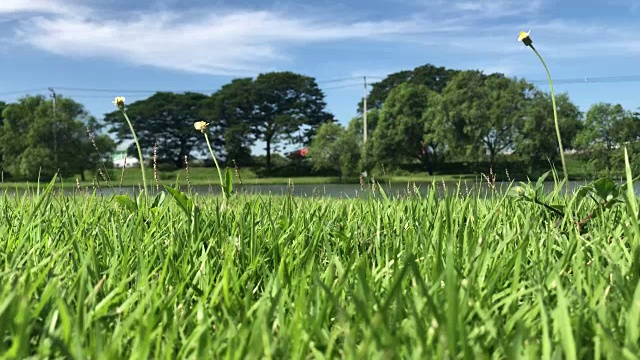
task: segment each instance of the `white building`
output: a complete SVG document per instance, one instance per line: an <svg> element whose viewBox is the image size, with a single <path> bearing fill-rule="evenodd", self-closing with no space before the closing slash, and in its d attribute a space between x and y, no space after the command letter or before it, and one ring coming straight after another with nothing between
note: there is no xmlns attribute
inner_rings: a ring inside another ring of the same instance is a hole
<svg viewBox="0 0 640 360"><path fill-rule="evenodd" d="M139 158L127 156L126 146L120 147L114 151L112 157L112 161L115 168L121 168L125 167L128 168L139 166Z"/></svg>

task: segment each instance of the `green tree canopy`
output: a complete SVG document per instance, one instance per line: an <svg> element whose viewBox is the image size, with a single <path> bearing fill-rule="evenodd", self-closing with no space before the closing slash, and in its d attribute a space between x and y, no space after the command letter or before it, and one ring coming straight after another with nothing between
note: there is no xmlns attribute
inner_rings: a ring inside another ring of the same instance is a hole
<svg viewBox="0 0 640 360"><path fill-rule="evenodd" d="M309 147L309 151L307 156L311 159L313 169L317 171L327 170L332 171L340 171L340 152L338 146L338 139L343 136L345 130L339 123L325 123L319 127L316 136Z"/></svg>
<svg viewBox="0 0 640 360"><path fill-rule="evenodd" d="M511 150L515 148L515 140L529 104L530 94L535 87L522 80L512 79L498 73L487 75L479 71L471 70L461 72L455 75L443 92L442 115L439 119L442 133L451 148L461 149L459 154L474 159L478 159L487 156L492 168L497 155L506 150Z"/></svg>
<svg viewBox="0 0 640 360"><path fill-rule="evenodd" d="M159 162L169 162L180 168L184 167L185 157L193 151L206 152L206 143L203 137L199 132L194 130L193 124L197 121L201 121L202 111L209 97L203 94L189 92L182 94L167 92L158 92L149 98L135 102L126 106L126 111L136 132L144 156L148 161L153 155L154 144L157 144L157 154ZM117 110L105 115L105 122L112 126L110 132L115 134L119 141L133 138L121 111ZM215 151L222 147L222 135L225 129L219 124L214 122L208 125L214 136L210 138ZM128 150L130 154L138 154L133 143Z"/></svg>
<svg viewBox="0 0 640 360"><path fill-rule="evenodd" d="M438 104L440 95L424 86L405 83L393 89L383 105L378 123L373 135L373 156L376 162L392 168L404 162L417 160L421 162L429 173L433 174L434 154L438 149L439 144L433 137L429 145L425 141L425 137L431 130L430 117L425 115L426 110Z"/></svg>
<svg viewBox="0 0 640 360"><path fill-rule="evenodd" d="M251 161L251 150L250 148L255 138L251 135L251 122L255 105L255 100L253 82L252 78L241 78L232 80L231 82L223 86L206 101L203 111L203 117L207 122L218 124L224 133L223 140L225 155L228 161L234 160L241 165L248 165Z"/></svg>
<svg viewBox="0 0 640 360"><path fill-rule="evenodd" d="M361 130L362 126L358 124L358 119L352 119L347 128L343 128L340 124L331 122L322 124L318 129L317 133L309 148L309 156L315 170L320 170L338 171L341 176L355 176L360 172L358 167L361 154L362 142Z"/></svg>
<svg viewBox="0 0 640 360"><path fill-rule="evenodd" d="M367 109L381 109L389 94L393 89L402 84L407 83L418 85L424 85L429 89L438 93L441 93L453 76L460 71L441 67L437 67L430 64L426 64L410 70L405 70L390 74L380 82L375 82L371 84L371 89L367 97ZM358 113L362 115L364 98L358 102Z"/></svg>
<svg viewBox="0 0 640 360"><path fill-rule="evenodd" d="M0 126L2 126L4 121L2 114L4 110L4 108L8 105L5 102L1 101L0 101Z"/></svg>
<svg viewBox="0 0 640 360"><path fill-rule="evenodd" d="M608 175L615 169L622 170L624 166L622 151L624 145L635 145L640 135L640 126L638 126L638 120L631 111L626 110L619 104L597 103L592 105L586 115L585 125L576 138L576 145L580 149L582 157L588 160L596 169L600 169Z"/></svg>
<svg viewBox="0 0 640 360"><path fill-rule="evenodd" d="M515 144L515 153L532 165L539 162L548 160L555 161L559 160L559 151L554 122L553 107L550 94L535 89L532 94L521 128L516 137ZM577 134L583 126L583 115L578 108L571 100L567 93L556 94L556 100L558 119L562 142L565 150L576 148L574 142Z"/></svg>
<svg viewBox="0 0 640 360"><path fill-rule="evenodd" d="M340 158L341 174L344 176L354 176L359 175L362 169L361 162L363 155L363 131L362 122L356 119L352 119L347 126L346 130L338 140L338 149L340 153ZM368 128L369 126L369 119L373 117L373 127L377 122L377 114L370 117L368 113Z"/></svg>
<svg viewBox="0 0 640 360"><path fill-rule="evenodd" d="M4 156L4 166L14 177L32 180L50 178L58 171L63 177L79 174L84 178L84 170L95 170L116 146L107 135L95 135L99 128L97 121L87 113L82 105L68 98L59 95L56 100L56 114L54 118L53 102L42 96L25 96L16 103L7 105L1 114L5 120L0 131L0 148ZM51 136L55 132L56 136Z"/></svg>
<svg viewBox="0 0 640 360"><path fill-rule="evenodd" d="M290 72L272 72L258 75L253 84L254 108L249 122L254 141L260 141L265 142L267 172L271 167L271 155L273 146L286 140L291 144L298 143L309 144L313 138L318 127L324 123L333 121L333 115L325 111L324 94L319 88L314 78Z"/></svg>
<svg viewBox="0 0 640 360"><path fill-rule="evenodd" d="M373 156L373 136L379 122L381 110L376 108L367 110L367 143L364 145L364 123L363 114L359 114L351 119L347 127L347 132L345 136L352 145L348 150L351 161L355 161L355 164L350 162L348 167L353 169L354 173L350 175L359 174L360 171L364 171L371 170L375 165L375 160Z"/></svg>

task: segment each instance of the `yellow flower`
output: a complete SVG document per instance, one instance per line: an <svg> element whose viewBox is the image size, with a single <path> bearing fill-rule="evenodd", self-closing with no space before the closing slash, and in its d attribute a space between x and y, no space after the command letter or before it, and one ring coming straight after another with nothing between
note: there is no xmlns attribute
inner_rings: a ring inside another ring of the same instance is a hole
<svg viewBox="0 0 640 360"><path fill-rule="evenodd" d="M521 31L519 34L518 41L519 41L523 42L526 46L530 46L532 43L532 41L530 37L530 30L527 32Z"/></svg>
<svg viewBox="0 0 640 360"><path fill-rule="evenodd" d="M124 106L125 101L125 97L115 97L114 101L113 102L116 106L116 107L120 108Z"/></svg>
<svg viewBox="0 0 640 360"><path fill-rule="evenodd" d="M195 129L199 131L203 132L205 131L207 126L209 124L203 121L198 121L200 122L195 122L194 125Z"/></svg>

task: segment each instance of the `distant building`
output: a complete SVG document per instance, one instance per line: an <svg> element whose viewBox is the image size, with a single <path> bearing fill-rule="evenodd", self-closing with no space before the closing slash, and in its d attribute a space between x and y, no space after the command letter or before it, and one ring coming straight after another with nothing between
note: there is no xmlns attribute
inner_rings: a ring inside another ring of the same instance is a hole
<svg viewBox="0 0 640 360"><path fill-rule="evenodd" d="M127 152L126 149L119 149L113 152L112 161L115 168L122 168L124 167L129 168L139 166L139 158L127 156Z"/></svg>

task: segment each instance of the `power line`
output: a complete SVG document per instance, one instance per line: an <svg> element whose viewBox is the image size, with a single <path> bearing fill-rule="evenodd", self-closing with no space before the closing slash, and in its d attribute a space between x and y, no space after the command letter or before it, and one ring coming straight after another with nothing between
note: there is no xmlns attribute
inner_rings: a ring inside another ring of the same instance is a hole
<svg viewBox="0 0 640 360"><path fill-rule="evenodd" d="M73 87L56 86L55 89L66 91L91 92L117 93L133 94L137 93L142 94L161 92L197 92L204 93L217 91L219 89L190 89L186 90L182 89L127 89L105 88ZM32 88L28 89L4 92L0 92L0 96L21 94L39 91L46 91L49 89L45 87L41 87L39 88ZM336 78L316 81L316 83L321 84L334 83L360 79L360 76L354 76L350 77ZM367 77L381 79L381 77L373 76L369 76ZM345 86L339 86L334 88L350 87L350 85Z"/></svg>
<svg viewBox="0 0 640 360"><path fill-rule="evenodd" d="M104 93L117 94L121 96L129 95L130 97L141 96L145 94L152 94L158 92L186 92L213 93L219 89L191 89L187 90L169 89L123 89L72 87L56 87L57 90L85 93ZM554 80L554 84L582 84L605 83L640 82L640 75L623 75L621 76L591 77L558 79ZM0 92L0 96L4 96L48 91L48 87L40 87L4 92ZM336 83L354 80L360 80L363 77L346 77L317 81L318 84ZM359 86L363 83L359 82L352 84L337 85L323 88L325 91ZM101 95L75 94L74 97L95 98L101 98ZM528 82L535 84L547 83L548 80L529 80ZM371 76L367 75L366 78L384 79L378 76Z"/></svg>
<svg viewBox="0 0 640 360"><path fill-rule="evenodd" d="M101 99L107 98L111 98L114 96L108 95L86 94L73 94L65 93L64 95L69 97L80 98L103 98ZM146 95L139 93L136 94L118 93L118 96L122 96L128 98L144 98Z"/></svg>
<svg viewBox="0 0 640 360"><path fill-rule="evenodd" d="M554 84L568 84L591 83L608 83L629 82L633 82L640 81L640 75L628 75L626 76L620 76L598 77L592 77L574 78L562 79L554 80ZM549 80L536 80L528 82L535 83L547 83Z"/></svg>
<svg viewBox="0 0 640 360"><path fill-rule="evenodd" d="M217 91L219 89L195 89L185 90L167 89L163 90L141 89L130 89L126 90L120 89L98 88L67 87L55 87L60 90L71 91L100 92L115 93L144 93L167 92L198 92L202 93L213 92ZM332 83L348 81L349 80L360 79L360 77L347 77L343 78L316 81L317 84L324 83Z"/></svg>
<svg viewBox="0 0 640 360"><path fill-rule="evenodd" d="M319 84L324 83L331 83L340 82L357 79L358 79L362 78L358 76L351 76L353 77L337 78L338 79L320 80L319 80L315 82Z"/></svg>
<svg viewBox="0 0 640 360"><path fill-rule="evenodd" d="M48 89L43 87L41 88L35 88L20 90L14 91L2 92L1 91L0 96L11 95L21 94L39 91L47 91Z"/></svg>
<svg viewBox="0 0 640 360"><path fill-rule="evenodd" d="M116 93L144 93L167 92L197 92L204 93L209 92L213 92L216 90L208 89L186 90L170 90L166 89L162 90L155 90L147 89L149 90L135 89L130 89L126 90L120 89L96 88L91 88L69 87L55 87L60 90L73 91L95 92Z"/></svg>
<svg viewBox="0 0 640 360"><path fill-rule="evenodd" d="M607 83L630 82L636 82L640 81L640 75L626 75L624 76L592 77L574 78L558 79L554 80L554 84L568 84L591 83ZM212 89L202 90L134 90L112 89L82 88L75 88L57 87L57 89L75 91L99 92L120 93L154 93L160 91L187 92L214 92L217 91ZM331 83L342 82L350 80L360 80L362 77L348 77L344 78L317 81L318 84L323 83ZM324 88L324 90L329 90L360 86L360 82L353 84L348 84L340 85ZM543 80L534 80L528 82L532 83L546 83L549 81L545 79ZM367 78L382 79L382 77L366 75Z"/></svg>
<svg viewBox="0 0 640 360"><path fill-rule="evenodd" d="M324 91L331 90L346 88L351 87L358 87L362 86L362 83L359 83L355 84L349 84L337 86L329 87L330 88L325 88L323 89Z"/></svg>

